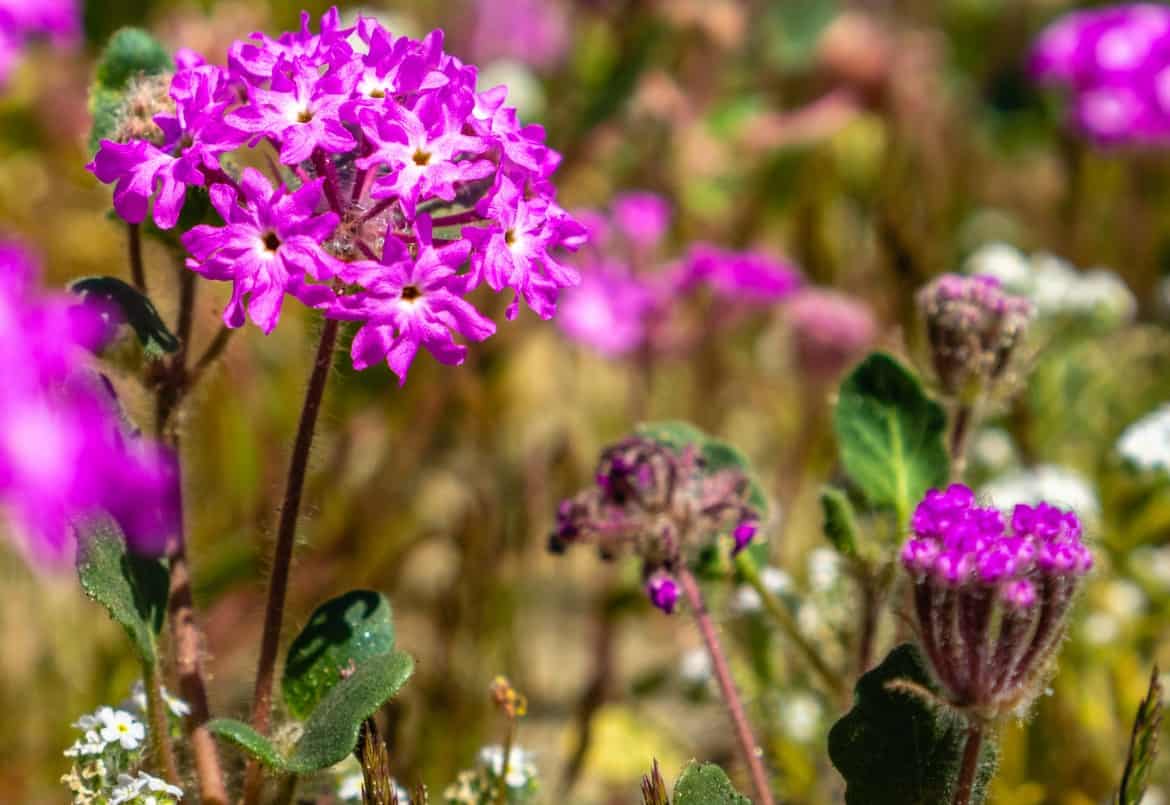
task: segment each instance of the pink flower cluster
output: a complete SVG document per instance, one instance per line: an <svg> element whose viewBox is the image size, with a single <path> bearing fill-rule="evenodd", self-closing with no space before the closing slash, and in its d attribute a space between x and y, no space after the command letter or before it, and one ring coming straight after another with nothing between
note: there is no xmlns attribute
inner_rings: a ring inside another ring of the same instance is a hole
<svg viewBox="0 0 1170 805"><path fill-rule="evenodd" d="M1170 136L1170 7L1150 2L1096 8L1067 14L1046 28L1035 42L1030 60L1030 71L1041 80L1066 86L1072 93L1073 117L1079 128L1095 141L1105 144L1165 143Z"/></svg>
<svg viewBox="0 0 1170 805"><path fill-rule="evenodd" d="M915 510L911 524L914 535L902 548L902 563L915 577L951 587L980 586L998 591L1005 602L1014 607L1025 609L1036 604L1038 582L1043 577L1076 577L1086 574L1093 564L1092 552L1081 542L1081 524L1076 514L1042 503L1035 507L1019 504L1012 511L1009 530L1001 512L994 508L977 506L971 489L961 484L953 484L945 491L931 490Z"/></svg>
<svg viewBox="0 0 1170 805"><path fill-rule="evenodd" d="M0 0L0 85L4 84L26 43L30 38L47 37L56 47L65 46L77 41L80 31L80 13L75 0Z"/></svg>
<svg viewBox="0 0 1170 805"><path fill-rule="evenodd" d="M73 527L79 519L102 513L112 515L122 527L132 548L141 553L160 554L178 526L177 476L170 453L126 432L110 390L96 373L87 371L88 350L99 346L109 330L103 312L80 304L75 297L45 294L38 286L35 263L16 245L0 242L0 336L7 348L5 382L0 385L0 500L23 539L22 550L38 565L56 565L69 560L74 550Z"/></svg>
<svg viewBox="0 0 1170 805"><path fill-rule="evenodd" d="M306 13L300 30L275 39L258 33L231 46L227 68L207 64L194 53L180 52L170 90L175 113L158 115L159 140L104 141L89 168L101 181L115 184L114 207L127 222L143 221L153 200L153 221L163 229L175 226L189 189L206 186L222 224L197 226L182 235L190 268L210 279L233 282L233 295L223 318L229 326L240 326L248 316L267 333L275 327L286 295L331 317L363 323L351 356L358 369L386 361L402 382L420 345L446 364L460 364L467 350L453 335L479 341L494 333L495 325L462 298L481 285L515 295L506 317L516 317L520 300L545 319L554 315L559 291L578 282L578 272L561 262L557 251L582 245L586 231L556 203L551 177L561 157L545 144L543 128L520 123L501 86L478 93L475 68L444 52L442 30L420 40L394 36L373 19L360 17L354 27L343 27L334 8L313 33ZM235 177L223 156L244 146L267 151L272 176L250 167Z"/></svg>
<svg viewBox="0 0 1170 805"><path fill-rule="evenodd" d="M685 346L691 340L677 317L681 305L688 299L706 291L720 303L728 320L743 309L771 305L791 296L803 283L796 267L756 251L731 251L706 243L695 243L681 260L663 263L658 255L671 221L671 208L666 200L652 193L636 192L616 196L608 214L589 212L579 214L590 230L590 248L583 250L576 261L583 277L580 286L565 294L558 321L567 336L608 357L619 357L640 350L670 352Z"/></svg>

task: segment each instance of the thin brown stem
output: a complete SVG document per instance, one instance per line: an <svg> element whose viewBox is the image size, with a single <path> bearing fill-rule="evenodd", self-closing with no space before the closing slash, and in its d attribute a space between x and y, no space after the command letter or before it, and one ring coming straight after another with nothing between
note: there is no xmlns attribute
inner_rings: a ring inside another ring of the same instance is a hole
<svg viewBox="0 0 1170 805"><path fill-rule="evenodd" d="M143 682L146 700L146 711L150 735L150 744L159 767L167 782L177 786L180 782L179 772L171 740L170 727L163 695L161 676L156 667L148 663L144 667L144 677Z"/></svg>
<svg viewBox="0 0 1170 805"><path fill-rule="evenodd" d="M956 786L952 805L968 805L971 799L979 766L979 761L985 736L984 727L979 721L972 719L968 726L959 775Z"/></svg>
<svg viewBox="0 0 1170 805"><path fill-rule="evenodd" d="M132 283L136 289L143 293L147 290L144 264L142 252L141 233L141 224L131 223L128 225L128 254L131 272Z"/></svg>
<svg viewBox="0 0 1170 805"><path fill-rule="evenodd" d="M952 427L949 446L952 463L952 479L957 481L961 479L965 470L966 460L966 453L975 418L975 410L974 405L967 403L960 403L956 410Z"/></svg>
<svg viewBox="0 0 1170 805"><path fill-rule="evenodd" d="M221 327L195 363L188 376L188 386L194 387L205 373L225 351L235 330L226 326Z"/></svg>
<svg viewBox="0 0 1170 805"><path fill-rule="evenodd" d="M712 661L713 672L718 682L739 746L749 770L759 805L773 805L774 801L766 772L755 740L714 626L697 582L689 570L684 567L678 574L693 616Z"/></svg>
<svg viewBox="0 0 1170 805"><path fill-rule="evenodd" d="M276 537L261 646L252 703L251 724L260 734L267 734L270 724L274 674L291 564L293 544L315 428L329 374L340 323L327 318L323 325L315 359L306 392L292 454ZM244 797L245 805L256 805L259 801L263 778L262 766L251 760L246 771Z"/></svg>

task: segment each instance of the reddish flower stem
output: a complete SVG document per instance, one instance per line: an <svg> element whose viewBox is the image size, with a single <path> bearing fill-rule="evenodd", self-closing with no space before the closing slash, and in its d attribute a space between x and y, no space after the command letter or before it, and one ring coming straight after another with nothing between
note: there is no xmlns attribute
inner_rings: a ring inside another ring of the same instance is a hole
<svg viewBox="0 0 1170 805"><path fill-rule="evenodd" d="M969 723L959 774L952 805L968 805L971 800L979 764L979 760L985 735L983 726L977 721L973 720Z"/></svg>
<svg viewBox="0 0 1170 805"><path fill-rule="evenodd" d="M721 690L724 700L741 752L748 767L757 798L757 805L775 805L765 769L755 740L714 626L697 582L689 570L684 567L678 574L692 613L712 661L713 671Z"/></svg>
<svg viewBox="0 0 1170 805"><path fill-rule="evenodd" d="M270 726L274 676L296 528L314 432L330 370L339 327L337 320L325 319L307 388L290 463L284 499L281 509L272 564L263 632L252 703L251 724L260 734L267 734ZM263 770L258 762L251 760L248 764L245 777L244 805L257 805L262 790Z"/></svg>

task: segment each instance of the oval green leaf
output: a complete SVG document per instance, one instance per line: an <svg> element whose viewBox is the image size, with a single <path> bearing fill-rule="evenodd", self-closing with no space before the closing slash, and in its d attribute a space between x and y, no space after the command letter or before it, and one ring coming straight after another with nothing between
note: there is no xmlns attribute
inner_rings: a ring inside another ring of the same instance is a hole
<svg viewBox="0 0 1170 805"><path fill-rule="evenodd" d="M724 771L717 765L692 762L684 770L677 781L674 790L674 805L751 805L751 801L745 796L737 792Z"/></svg>

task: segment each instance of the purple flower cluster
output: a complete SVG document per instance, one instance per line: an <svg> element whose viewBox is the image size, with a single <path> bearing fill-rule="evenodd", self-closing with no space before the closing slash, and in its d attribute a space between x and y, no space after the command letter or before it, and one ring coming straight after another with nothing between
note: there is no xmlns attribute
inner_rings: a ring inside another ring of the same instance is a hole
<svg viewBox="0 0 1170 805"><path fill-rule="evenodd" d="M936 377L946 394L965 397L983 390L1000 379L1006 371L1016 347L1025 333L1033 312L1031 303L1027 299L1004 292L999 278L984 275L966 276L955 274L946 274L938 277L918 292L917 304L925 322Z"/></svg>
<svg viewBox="0 0 1170 805"><path fill-rule="evenodd" d="M636 192L616 196L607 215L589 211L579 216L590 229L590 248L583 250L576 261L582 277L581 286L566 293L558 320L566 335L611 359L642 350L658 353L680 351L712 326L708 320L703 328L688 328L679 315L687 300L706 291L719 303L723 321L733 320L741 310L771 305L791 296L802 284L800 273L792 266L757 251L736 252L701 243L694 244L682 260L662 263L658 256L671 221L671 209L666 200L652 193Z"/></svg>
<svg viewBox="0 0 1170 805"><path fill-rule="evenodd" d="M88 350L98 347L109 332L103 311L78 304L77 298L47 294L38 289L35 263L18 246L0 242L0 336L8 350L4 382L0 388L0 499L23 539L22 549L36 565L53 566L68 561L74 550L73 528L78 519L103 513L113 516L122 527L132 548L142 553L160 554L177 527L177 478L172 458L166 450L126 433L111 393L97 374L87 371Z"/></svg>
<svg viewBox="0 0 1170 805"><path fill-rule="evenodd" d="M403 382L418 347L426 347L441 363L460 364L467 349L454 343L453 335L481 341L495 330L463 297L481 285L515 295L506 317L515 318L521 300L544 319L554 315L559 291L578 283L578 272L563 263L557 252L582 245L587 231L556 204L552 176L561 158L545 144L543 128L520 123L501 86L478 93L475 68L444 52L441 30L420 40L394 36L373 19L360 17L354 27L343 27L335 8L324 16L317 34L304 14L301 29L273 39L258 33L231 46L227 68L206 64L196 54L181 51L168 93L174 110L156 115L157 137L104 141L89 168L103 182L115 184L114 207L127 222L144 221L153 200L153 221L163 229L175 226L190 188L206 187L221 223L197 226L182 235L189 267L207 278L233 282L233 294L223 319L234 328L249 318L268 333L276 326L286 295L335 318L365 323L352 355L358 369L385 361ZM245 146L267 152L271 176L251 168L236 176L224 155Z"/></svg>
<svg viewBox="0 0 1170 805"><path fill-rule="evenodd" d="M730 534L734 541L733 554L745 549L757 534L760 514L748 501L750 480L738 469L707 471L703 459L692 445L679 450L645 436L631 436L604 450L596 472L596 484L560 504L549 550L560 553L573 543L595 543L603 559L613 559L626 547L642 559L646 593L653 604L664 612L671 613L680 594L675 573L720 535Z"/></svg>
<svg viewBox="0 0 1170 805"><path fill-rule="evenodd" d="M76 0L0 0L0 87L4 84L27 41L39 37L47 37L56 47L66 46L76 41L80 32L80 15Z"/></svg>
<svg viewBox="0 0 1170 805"><path fill-rule="evenodd" d="M470 44L472 54L477 61L487 62L499 59L512 59L539 68L553 66L566 55L570 42L569 20L566 8L556 0L477 0L474 4L474 29Z"/></svg>
<svg viewBox="0 0 1170 805"><path fill-rule="evenodd" d="M915 602L919 636L939 680L955 703L990 708L1013 707L1020 703L1057 648L1066 615L1080 580L1093 567L1093 555L1081 539L1081 524L1076 514L1041 502L1038 506L1016 505L1009 519L996 508L979 506L970 488L956 483L945 491L931 490L917 508L911 522L913 535L903 547L900 560L915 581Z"/></svg>
<svg viewBox="0 0 1170 805"><path fill-rule="evenodd" d="M870 308L860 300L835 291L818 288L807 288L799 290L786 305L785 313L792 331L797 362L803 373L810 377L827 380L834 380L873 343L877 333L877 322Z"/></svg>
<svg viewBox="0 0 1170 805"><path fill-rule="evenodd" d="M1043 31L1035 43L1030 58L1031 73L1041 80L1066 86L1072 92L1073 116L1078 127L1094 140L1104 144L1164 143L1170 138L1170 7L1150 2L1097 8L1066 14Z"/></svg>

